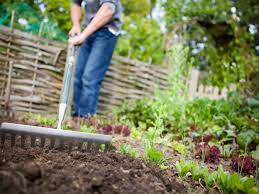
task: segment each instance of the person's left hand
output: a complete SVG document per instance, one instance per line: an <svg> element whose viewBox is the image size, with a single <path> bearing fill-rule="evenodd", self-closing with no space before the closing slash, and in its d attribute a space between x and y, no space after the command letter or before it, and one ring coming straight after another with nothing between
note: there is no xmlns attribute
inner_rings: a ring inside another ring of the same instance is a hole
<svg viewBox="0 0 259 194"><path fill-rule="evenodd" d="M73 37L70 37L68 41L70 45L79 45L83 43L86 38L86 36L82 33Z"/></svg>

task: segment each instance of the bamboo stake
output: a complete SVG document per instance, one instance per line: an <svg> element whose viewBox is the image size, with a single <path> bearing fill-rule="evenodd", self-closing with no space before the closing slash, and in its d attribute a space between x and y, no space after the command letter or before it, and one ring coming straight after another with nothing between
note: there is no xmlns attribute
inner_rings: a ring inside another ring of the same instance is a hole
<svg viewBox="0 0 259 194"><path fill-rule="evenodd" d="M38 53L36 53L37 57L34 64L35 65L34 70L35 71L37 71L38 69L38 64L40 53L39 54L40 50L39 47L40 43L38 41L37 44L38 48L37 46ZM33 76L33 80L31 92L31 96L33 96L34 95L35 83L37 75L37 74L38 73L34 72ZM41 22L39 31L38 35L40 38L43 30L44 22ZM32 106L32 101L30 104L30 111Z"/></svg>
<svg viewBox="0 0 259 194"><path fill-rule="evenodd" d="M11 85L12 75L13 67L13 63L12 60L9 64L9 68L8 77L6 88L5 95L5 107L7 116L9 116L9 112L10 108L9 105L10 101Z"/></svg>
<svg viewBox="0 0 259 194"><path fill-rule="evenodd" d="M6 78L8 79L7 82L6 88L5 93L6 91L5 98L5 108L7 116L9 116L9 105L10 97L11 83L11 79L12 73L13 63L11 63L8 61L7 61L4 66L5 70L9 65L9 68L8 77L5 76L5 80ZM15 11L13 10L12 12L10 25L10 29L11 33L13 33L14 27L14 21ZM10 42L11 37L9 35L8 40L7 53L7 57L8 59L10 55L10 51L11 41ZM11 73L10 71L11 69Z"/></svg>

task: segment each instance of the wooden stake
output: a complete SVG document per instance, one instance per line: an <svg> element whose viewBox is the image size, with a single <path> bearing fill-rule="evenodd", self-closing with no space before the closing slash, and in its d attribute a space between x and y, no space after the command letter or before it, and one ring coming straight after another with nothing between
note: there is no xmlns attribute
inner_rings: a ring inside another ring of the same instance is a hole
<svg viewBox="0 0 259 194"><path fill-rule="evenodd" d="M12 11L11 20L10 27L12 34L14 30L14 22L15 10Z"/></svg>
<svg viewBox="0 0 259 194"><path fill-rule="evenodd" d="M9 69L8 76L4 76L6 80L7 77L7 80L5 92L5 108L7 116L9 116L10 111L9 108L10 98L11 82L12 76L13 62L8 60L5 64L4 67L5 70L9 65ZM11 15L10 28L11 33L13 33L14 27L14 23L15 11L13 10ZM10 35L8 38L8 44L6 53L6 57L9 58L10 56L11 39ZM3 95L2 93L1 95Z"/></svg>
<svg viewBox="0 0 259 194"><path fill-rule="evenodd" d="M36 54L37 58L35 59L34 66L34 72L32 81L31 96L32 98L34 94L34 93L37 75L38 65L40 55L41 55L39 46L40 44L39 40L38 42L37 40L37 51L36 51L37 53ZM41 22L39 31L38 36L41 37L44 25L44 22ZM32 100L30 103L30 111L28 112L31 112L32 108Z"/></svg>
<svg viewBox="0 0 259 194"><path fill-rule="evenodd" d="M9 116L10 109L9 105L10 101L11 87L12 74L13 68L13 61L10 61L9 66L8 77L5 93L5 107L7 116Z"/></svg>

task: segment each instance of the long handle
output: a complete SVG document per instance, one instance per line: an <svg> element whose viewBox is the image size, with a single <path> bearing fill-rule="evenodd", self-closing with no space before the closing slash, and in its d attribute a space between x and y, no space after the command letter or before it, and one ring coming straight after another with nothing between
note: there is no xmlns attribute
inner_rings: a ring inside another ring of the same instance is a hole
<svg viewBox="0 0 259 194"><path fill-rule="evenodd" d="M74 45L72 46L71 46L69 51L69 55L65 68L63 84L63 87L61 93L59 107L58 118L58 122L57 129L61 129L61 127L65 114L69 97L71 84L72 76L73 72L73 68L75 61L75 57L76 49Z"/></svg>
<svg viewBox="0 0 259 194"><path fill-rule="evenodd" d="M75 61L75 53L76 49L75 46L71 46L71 47L69 51L69 56L68 61L65 68L65 73L64 78L62 92L61 90L60 103L62 103L67 104L69 96L70 89L72 76L74 63Z"/></svg>

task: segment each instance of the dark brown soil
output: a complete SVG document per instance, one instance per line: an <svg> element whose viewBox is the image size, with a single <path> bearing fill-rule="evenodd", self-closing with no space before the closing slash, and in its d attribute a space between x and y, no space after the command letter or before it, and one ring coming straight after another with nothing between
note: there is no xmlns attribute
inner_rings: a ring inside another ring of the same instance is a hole
<svg viewBox="0 0 259 194"><path fill-rule="evenodd" d="M150 193L187 193L187 186L175 178L173 173L169 171L163 171L156 167L143 161L119 154L112 151L105 153L101 152L95 153L83 152L74 151L70 153L52 150L36 148L24 149L17 147L12 148L8 146L9 142L7 141L5 147L0 149L0 193L8 194L9 193L98 193Z"/></svg>

